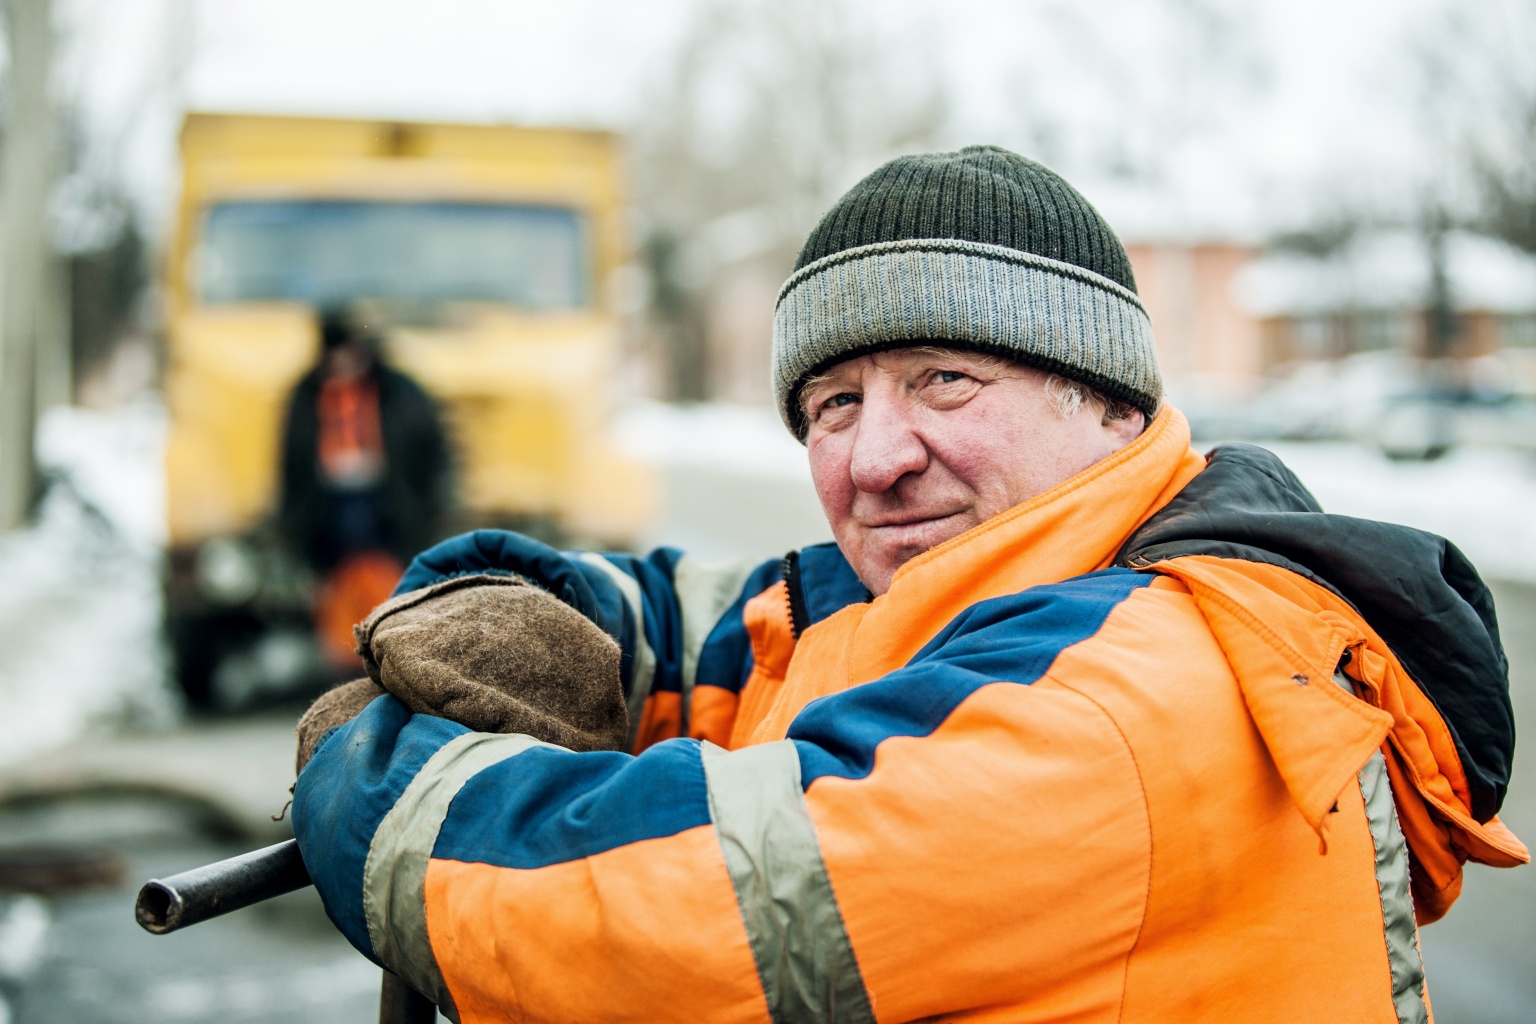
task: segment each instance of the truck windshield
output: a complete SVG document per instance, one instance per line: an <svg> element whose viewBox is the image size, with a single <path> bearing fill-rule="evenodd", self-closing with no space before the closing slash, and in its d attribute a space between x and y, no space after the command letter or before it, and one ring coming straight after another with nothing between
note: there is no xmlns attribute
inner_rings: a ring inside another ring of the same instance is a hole
<svg viewBox="0 0 1536 1024"><path fill-rule="evenodd" d="M586 259L581 220L575 211L566 208L456 202L326 201L239 201L217 204L208 211L196 262L201 298L209 303L285 300L328 306L366 298L400 299L423 302L484 301L537 310L577 309L587 303Z"/></svg>

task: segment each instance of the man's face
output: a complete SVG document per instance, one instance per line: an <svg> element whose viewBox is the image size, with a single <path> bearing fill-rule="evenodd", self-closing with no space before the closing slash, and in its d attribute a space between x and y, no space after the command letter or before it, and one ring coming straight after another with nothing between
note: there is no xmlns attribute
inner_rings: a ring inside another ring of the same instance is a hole
<svg viewBox="0 0 1536 1024"><path fill-rule="evenodd" d="M329 376L347 378L358 376L370 368L371 356L366 347L350 341L330 349L326 354L326 368Z"/></svg>
<svg viewBox="0 0 1536 1024"><path fill-rule="evenodd" d="M1106 420L1098 404L1086 401L1072 416L1061 416L1044 389L1048 374L1001 359L951 350L908 348L854 358L839 364L804 388L801 398L810 426L807 441L812 478L836 540L862 581L877 595L885 593L896 570L909 559L1062 482L1128 444L1140 433L1145 421L1139 411L1127 419Z"/></svg>

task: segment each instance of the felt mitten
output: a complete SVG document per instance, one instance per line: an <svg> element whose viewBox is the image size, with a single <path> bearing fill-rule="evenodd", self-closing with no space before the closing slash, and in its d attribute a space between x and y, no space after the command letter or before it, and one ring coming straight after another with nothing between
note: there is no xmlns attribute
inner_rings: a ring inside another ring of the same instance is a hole
<svg viewBox="0 0 1536 1024"><path fill-rule="evenodd" d="M301 772L312 756L321 738L332 728L341 726L355 717L374 699L386 692L371 679L363 678L337 686L318 697L297 723L298 746L296 760L296 772Z"/></svg>
<svg viewBox="0 0 1536 1024"><path fill-rule="evenodd" d="M628 716L619 675L620 647L592 621L548 592L519 577L487 574L453 578L394 598L380 606L353 631L369 677L415 712L445 717L480 732L521 733L578 751L623 749L627 740Z"/></svg>

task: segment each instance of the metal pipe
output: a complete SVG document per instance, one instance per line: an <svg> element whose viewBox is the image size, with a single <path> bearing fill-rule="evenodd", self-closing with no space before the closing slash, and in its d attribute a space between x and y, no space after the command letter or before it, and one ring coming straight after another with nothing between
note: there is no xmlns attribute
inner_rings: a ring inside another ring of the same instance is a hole
<svg viewBox="0 0 1536 1024"><path fill-rule="evenodd" d="M152 879L141 888L136 901L135 916L141 927L155 934L165 934L313 884L293 839L272 846L184 872L165 879Z"/></svg>
<svg viewBox="0 0 1536 1024"><path fill-rule="evenodd" d="M152 879L141 888L136 901L135 916L141 927L155 934L165 934L313 884L294 839L162 879ZM435 1005L394 974L385 970L381 981L379 1024L430 1024L438 1018Z"/></svg>

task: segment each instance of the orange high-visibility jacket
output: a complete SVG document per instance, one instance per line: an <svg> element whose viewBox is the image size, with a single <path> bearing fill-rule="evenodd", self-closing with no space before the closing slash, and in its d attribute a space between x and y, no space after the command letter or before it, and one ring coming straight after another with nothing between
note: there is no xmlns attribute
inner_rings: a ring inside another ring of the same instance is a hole
<svg viewBox="0 0 1536 1024"><path fill-rule="evenodd" d="M522 736L476 734L383 697L325 741L297 782L293 819L305 860L334 921L363 952L402 976L462 1021L1428 1021L1430 1011L1414 922L1437 919L1456 897L1465 860L1513 867L1528 853L1496 817L1513 745L1504 666L1486 590L1454 549L1430 535L1324 515L1273 457L1252 448L1194 454L1183 417L1166 408L1134 444L1065 483L910 561L874 600L824 551L753 572L659 554L647 560L560 554L505 535L471 534L417 560L402 588L455 572L518 571L538 581L622 638L639 754L569 752Z"/></svg>

